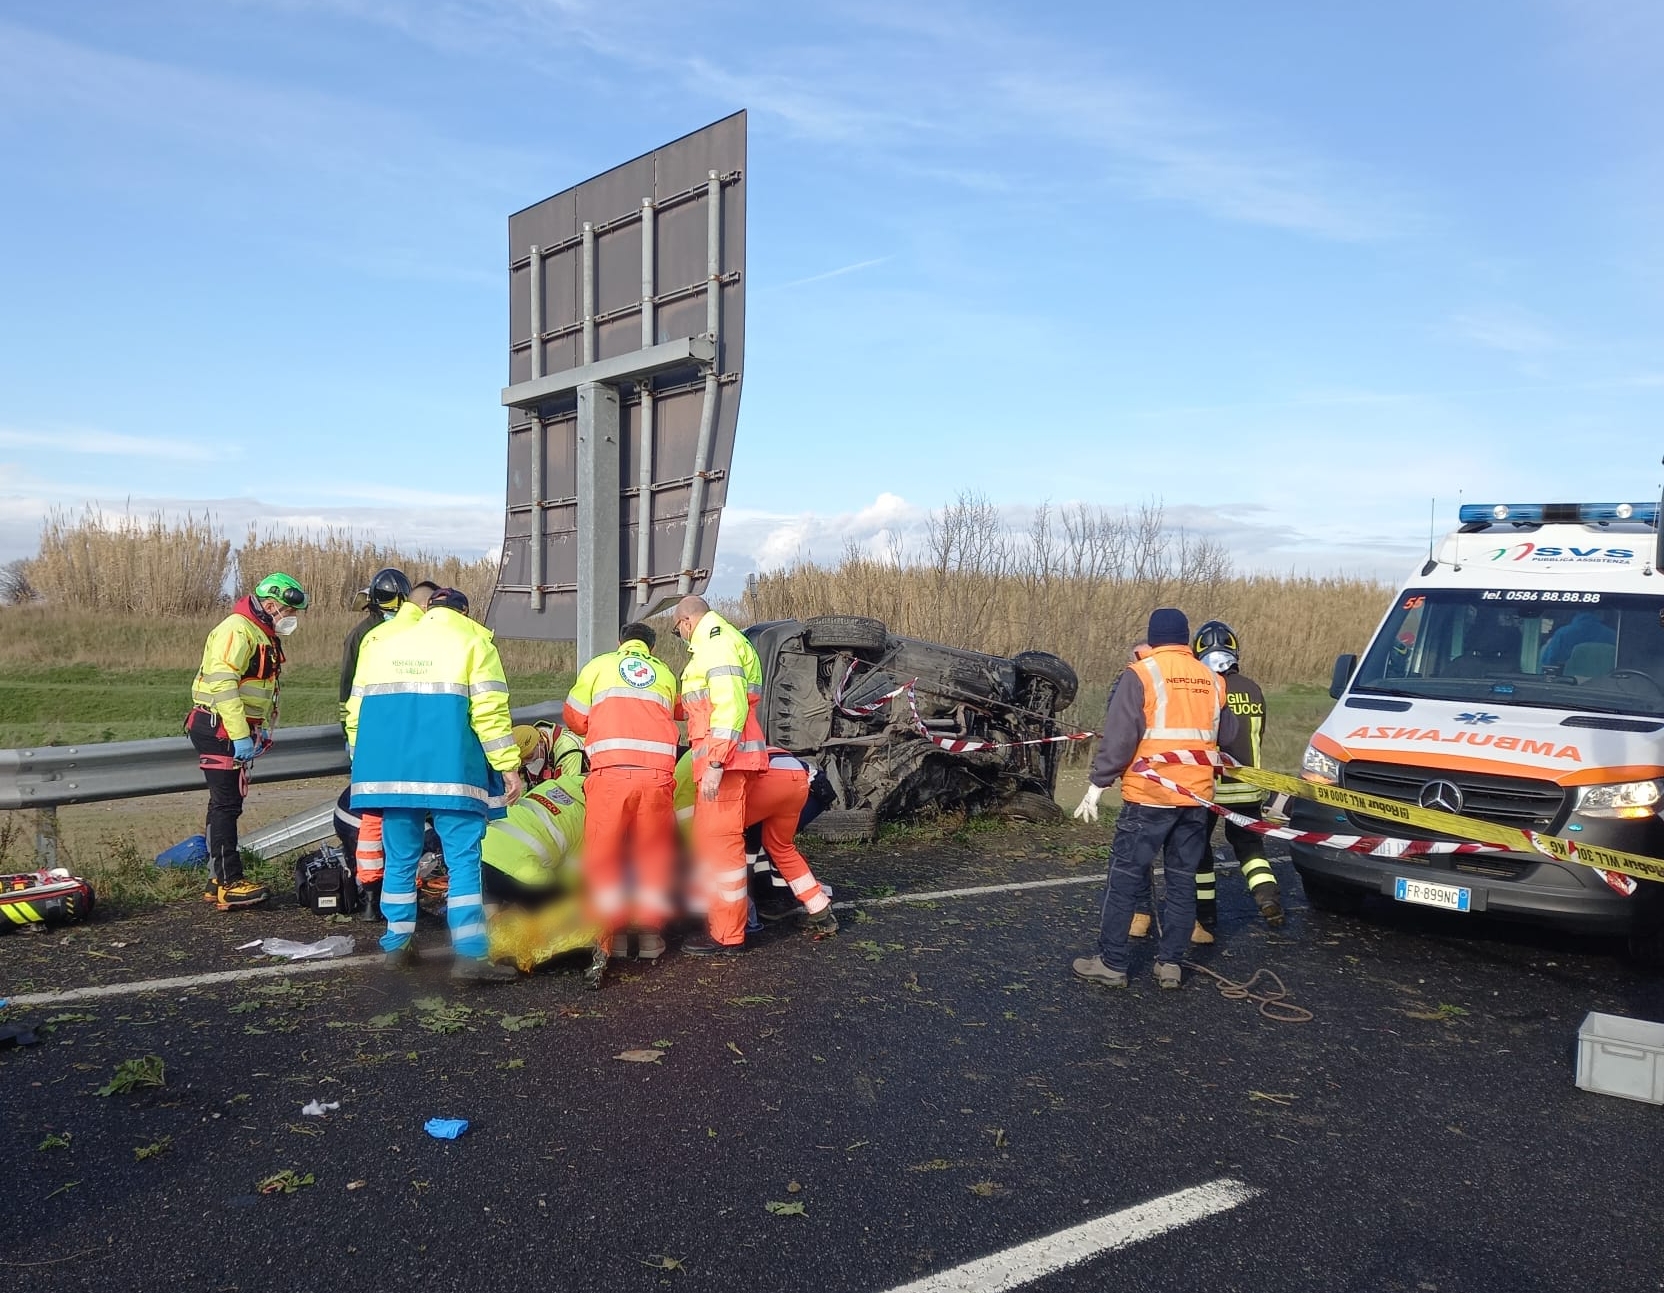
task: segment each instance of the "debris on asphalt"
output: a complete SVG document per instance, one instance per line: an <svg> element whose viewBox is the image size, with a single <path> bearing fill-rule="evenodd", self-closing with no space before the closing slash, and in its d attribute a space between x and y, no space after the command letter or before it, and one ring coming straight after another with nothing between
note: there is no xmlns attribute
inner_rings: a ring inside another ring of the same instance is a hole
<svg viewBox="0 0 1664 1293"><path fill-rule="evenodd" d="M665 1051L656 1049L630 1049L613 1056L616 1060L639 1063L654 1063L663 1059Z"/></svg>
<svg viewBox="0 0 1664 1293"><path fill-rule="evenodd" d="M447 1140L455 1140L467 1130L469 1123L467 1119L453 1119L431 1118L424 1125L425 1130L432 1138Z"/></svg>
<svg viewBox="0 0 1664 1293"><path fill-rule="evenodd" d="M315 1183L314 1173L299 1174L290 1169L285 1169L260 1180L255 1188L260 1195L289 1194Z"/></svg>
<svg viewBox="0 0 1664 1293"><path fill-rule="evenodd" d="M323 1103L315 1099L301 1109L302 1116L324 1118L329 1111L337 1110L341 1107L339 1102L333 1102Z"/></svg>
<svg viewBox="0 0 1664 1293"><path fill-rule="evenodd" d="M278 938L258 939L240 946L237 950L257 949L260 954L295 960L339 958L352 955L355 950L355 941L351 935L333 935L309 944Z"/></svg>
<svg viewBox="0 0 1664 1293"><path fill-rule="evenodd" d="M28 1046L37 1044L40 1040L36 1033L29 1026L18 1024L0 1024L0 1048L14 1046Z"/></svg>
<svg viewBox="0 0 1664 1293"><path fill-rule="evenodd" d="M806 1216L806 1205L801 1202L788 1202L770 1201L765 1205L767 1211L771 1214L779 1216Z"/></svg>

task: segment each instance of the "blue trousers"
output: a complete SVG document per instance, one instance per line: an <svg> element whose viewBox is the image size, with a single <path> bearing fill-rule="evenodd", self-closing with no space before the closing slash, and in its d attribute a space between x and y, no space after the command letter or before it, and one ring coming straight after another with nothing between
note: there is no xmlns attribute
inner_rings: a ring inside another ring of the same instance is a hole
<svg viewBox="0 0 1664 1293"><path fill-rule="evenodd" d="M1109 969L1127 972L1130 961L1129 923L1142 897L1150 892L1153 863L1158 853L1164 854L1165 893L1157 960L1177 965L1187 953L1196 917L1195 876L1206 849L1210 811L1202 807L1174 808L1128 803L1121 809L1113 839L1111 858L1102 901L1098 949L1103 962Z"/></svg>
<svg viewBox="0 0 1664 1293"><path fill-rule="evenodd" d="M459 957L483 959L488 952L488 940L481 900L481 847L487 822L482 813L451 809L435 809L431 812L449 872L448 923L454 950ZM380 905L389 925L380 943L384 951L395 951L407 945L414 935L417 915L417 870L423 846L425 820L430 810L422 808L389 807L382 810L385 874Z"/></svg>

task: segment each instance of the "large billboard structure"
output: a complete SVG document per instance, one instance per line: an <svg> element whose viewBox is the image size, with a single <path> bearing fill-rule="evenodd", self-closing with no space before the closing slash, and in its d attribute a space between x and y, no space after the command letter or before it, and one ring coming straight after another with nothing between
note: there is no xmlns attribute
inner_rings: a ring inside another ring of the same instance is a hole
<svg viewBox="0 0 1664 1293"><path fill-rule="evenodd" d="M509 413L508 486L503 556L486 621L501 637L577 641L580 661L615 644L620 621L649 613L678 594L704 591L710 577L733 450L743 367L746 117L742 111L510 216L510 383L501 394Z"/></svg>

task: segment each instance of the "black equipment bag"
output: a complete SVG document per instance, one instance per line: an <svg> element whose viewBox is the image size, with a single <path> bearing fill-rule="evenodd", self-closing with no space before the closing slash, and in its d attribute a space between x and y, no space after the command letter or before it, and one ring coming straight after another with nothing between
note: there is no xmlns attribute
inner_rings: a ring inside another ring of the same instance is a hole
<svg viewBox="0 0 1664 1293"><path fill-rule="evenodd" d="M353 866L340 849L327 845L298 859L295 865L297 895L300 903L321 915L351 914L357 910L361 897Z"/></svg>

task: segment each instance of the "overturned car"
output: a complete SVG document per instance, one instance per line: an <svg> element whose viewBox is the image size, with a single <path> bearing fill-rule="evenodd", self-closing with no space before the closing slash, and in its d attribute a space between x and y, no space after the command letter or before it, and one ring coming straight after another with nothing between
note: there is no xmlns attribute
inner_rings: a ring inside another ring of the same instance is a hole
<svg viewBox="0 0 1664 1293"><path fill-rule="evenodd" d="M812 761L822 769L837 800L809 829L828 838L870 838L879 820L904 817L926 808L999 812L1026 820L1051 821L1061 816L1053 796L1062 744L1050 739L1065 731L1055 716L1073 701L1079 684L1072 666L1053 654L1030 651L1006 658L893 635L879 619L831 614L810 619L763 622L745 630L761 658L766 682L758 715L770 741Z"/></svg>

